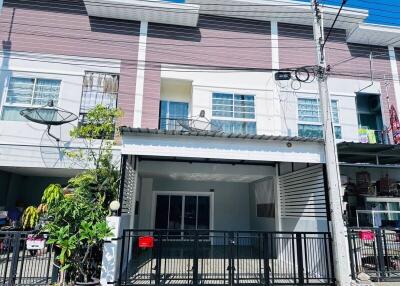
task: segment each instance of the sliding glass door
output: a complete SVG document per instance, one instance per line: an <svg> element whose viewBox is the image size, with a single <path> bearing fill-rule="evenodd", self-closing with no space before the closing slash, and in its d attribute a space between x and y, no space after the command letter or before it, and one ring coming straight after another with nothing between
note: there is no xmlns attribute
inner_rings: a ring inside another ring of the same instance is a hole
<svg viewBox="0 0 400 286"><path fill-rule="evenodd" d="M182 230L206 230L210 229L210 223L211 219L210 212L210 196L206 195L180 195L158 194L156 200L155 229L166 229L173 230L168 233L174 235L179 235Z"/></svg>

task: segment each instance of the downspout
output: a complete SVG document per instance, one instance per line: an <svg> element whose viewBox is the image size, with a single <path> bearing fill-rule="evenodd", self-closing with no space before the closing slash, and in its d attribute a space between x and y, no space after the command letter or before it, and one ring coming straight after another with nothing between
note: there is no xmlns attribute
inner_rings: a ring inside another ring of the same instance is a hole
<svg viewBox="0 0 400 286"><path fill-rule="evenodd" d="M373 55L371 50L369 58L370 62L370 77L371 83L367 86L359 90L358 93L374 85L374 81L373 66Z"/></svg>

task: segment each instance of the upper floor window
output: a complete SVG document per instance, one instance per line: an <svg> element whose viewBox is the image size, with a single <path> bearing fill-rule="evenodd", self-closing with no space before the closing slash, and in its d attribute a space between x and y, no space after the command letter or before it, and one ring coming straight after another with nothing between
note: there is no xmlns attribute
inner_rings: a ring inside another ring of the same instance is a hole
<svg viewBox="0 0 400 286"><path fill-rule="evenodd" d="M319 100L312 98L298 98L298 135L302 137L310 137L323 138L323 132ZM332 119L334 124L335 134L336 139L342 139L342 133L340 123L338 101L336 100L331 100L332 114Z"/></svg>
<svg viewBox="0 0 400 286"><path fill-rule="evenodd" d="M256 134L255 104L255 97L252 95L247 95L224 93L213 93L212 98L212 128L220 130L227 133L252 134Z"/></svg>
<svg viewBox="0 0 400 286"><path fill-rule="evenodd" d="M189 107L188 103L184 102L162 101L160 103L160 129L169 130L178 130L182 128L182 119L188 119L188 111Z"/></svg>
<svg viewBox="0 0 400 286"><path fill-rule="evenodd" d="M92 72L86 72L84 77L82 94L80 110L79 115L79 119L80 123L85 123L85 118L89 110L93 109L97 105L102 105L111 108L116 108L119 88L119 75L115 74L108 73Z"/></svg>
<svg viewBox="0 0 400 286"><path fill-rule="evenodd" d="M59 98L61 80L24 77L11 77L9 83L6 98L2 110L1 119L9 121L25 121L26 119L20 115L20 111L29 107L45 106L51 99L56 106Z"/></svg>

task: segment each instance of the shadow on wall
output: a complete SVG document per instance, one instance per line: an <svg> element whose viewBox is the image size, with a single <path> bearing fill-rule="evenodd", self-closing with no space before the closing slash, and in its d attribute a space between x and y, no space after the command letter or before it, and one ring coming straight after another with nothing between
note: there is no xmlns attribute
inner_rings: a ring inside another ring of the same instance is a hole
<svg viewBox="0 0 400 286"><path fill-rule="evenodd" d="M390 61L389 54L387 48L388 47L372 46L357 44L348 44L348 48L352 57L357 57L370 59L370 54L372 51L373 59L376 60L382 60L387 61L388 66L389 64L389 59ZM368 69L368 66L366 66L366 69Z"/></svg>
<svg viewBox="0 0 400 286"><path fill-rule="evenodd" d="M140 26L140 22L136 21L123 20L115 19L111 19L95 17L89 17L90 25L92 32L109 33L123 35L135 36L139 36Z"/></svg>
<svg viewBox="0 0 400 286"><path fill-rule="evenodd" d="M85 6L82 0L60 0L56 1L50 0L37 0L30 2L32 3L27 3L27 1L9 0L4 0L4 6L7 7L36 10L45 11L74 14L83 14L81 15L87 14Z"/></svg>
<svg viewBox="0 0 400 286"><path fill-rule="evenodd" d="M249 20L245 19L236 19L227 17L206 15L200 15L198 25L197 27L188 27L160 24L151 24L149 31L149 37L165 39L171 39L181 41L200 42L202 39L202 29L223 31L224 32L234 32L248 34L259 34L269 36L270 34L270 26L269 22ZM214 35L214 40L218 40L218 36ZM222 34L220 40L224 40Z"/></svg>

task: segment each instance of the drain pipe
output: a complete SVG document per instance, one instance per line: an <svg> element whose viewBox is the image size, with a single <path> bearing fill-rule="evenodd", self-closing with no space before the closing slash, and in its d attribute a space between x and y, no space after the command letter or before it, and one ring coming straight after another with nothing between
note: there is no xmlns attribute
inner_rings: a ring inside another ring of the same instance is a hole
<svg viewBox="0 0 400 286"><path fill-rule="evenodd" d="M373 55L371 50L369 58L370 60L370 77L371 83L367 86L359 90L358 93L374 85L374 81L373 66Z"/></svg>

